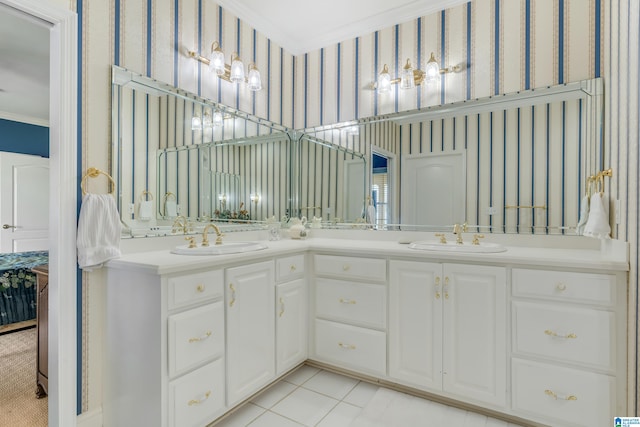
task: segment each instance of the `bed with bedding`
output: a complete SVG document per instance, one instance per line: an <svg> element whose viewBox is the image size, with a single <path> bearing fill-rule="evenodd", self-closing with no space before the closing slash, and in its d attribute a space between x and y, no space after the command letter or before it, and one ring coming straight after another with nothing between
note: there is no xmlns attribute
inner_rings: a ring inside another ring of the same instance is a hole
<svg viewBox="0 0 640 427"><path fill-rule="evenodd" d="M43 251L32 252L10 253L0 254L0 327L30 320L36 318L37 284L37 275L30 270L34 267L48 263L48 251Z"/></svg>

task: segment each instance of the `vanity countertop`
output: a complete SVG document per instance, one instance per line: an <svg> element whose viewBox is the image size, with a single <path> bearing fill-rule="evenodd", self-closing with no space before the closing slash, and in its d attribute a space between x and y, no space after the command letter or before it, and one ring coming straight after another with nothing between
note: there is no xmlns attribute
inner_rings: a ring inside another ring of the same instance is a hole
<svg viewBox="0 0 640 427"><path fill-rule="evenodd" d="M107 264L109 268L140 270L157 274L169 274L219 266L223 267L275 257L301 253L307 250L336 253L347 256L390 257L433 262L463 262L526 267L527 266L573 268L594 272L603 271L628 271L629 265L624 249L610 252L600 249L558 248L523 246L512 246L505 244L507 251L498 253L463 253L428 251L410 249L408 244L398 243L398 241L384 241L365 239L310 238L305 240L260 241L268 247L262 250L238 254L197 256L172 254L169 249L133 253L124 255L120 258L112 260ZM617 242L623 245L627 243Z"/></svg>

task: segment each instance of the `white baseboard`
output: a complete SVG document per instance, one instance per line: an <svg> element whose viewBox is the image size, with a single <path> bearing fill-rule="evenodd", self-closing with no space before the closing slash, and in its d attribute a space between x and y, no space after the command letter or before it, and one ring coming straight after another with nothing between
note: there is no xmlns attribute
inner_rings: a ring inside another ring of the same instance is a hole
<svg viewBox="0 0 640 427"><path fill-rule="evenodd" d="M98 408L78 415L77 420L77 427L103 427L103 421L102 408Z"/></svg>

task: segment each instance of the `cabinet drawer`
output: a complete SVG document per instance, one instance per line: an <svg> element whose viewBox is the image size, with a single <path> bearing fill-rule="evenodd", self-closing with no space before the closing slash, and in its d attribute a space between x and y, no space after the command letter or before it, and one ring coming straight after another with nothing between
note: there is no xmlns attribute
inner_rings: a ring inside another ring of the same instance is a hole
<svg viewBox="0 0 640 427"><path fill-rule="evenodd" d="M610 425L614 415L613 411L615 398L615 382L613 377L595 373L517 359L513 359L512 364L512 399L514 411L532 415L537 419L544 420L545 424L582 427L598 427Z"/></svg>
<svg viewBox="0 0 640 427"><path fill-rule="evenodd" d="M316 315L328 319L357 324L363 326L384 329L386 325L386 286L382 285L349 282L318 278L316 282Z"/></svg>
<svg viewBox="0 0 640 427"><path fill-rule="evenodd" d="M222 301L170 316L168 320L168 349L169 373L171 377L186 371L209 359L222 356L224 349L224 309Z"/></svg>
<svg viewBox="0 0 640 427"><path fill-rule="evenodd" d="M221 414L225 410L224 399L224 359L219 359L199 369L169 383L169 427L200 427L206 425Z"/></svg>
<svg viewBox="0 0 640 427"><path fill-rule="evenodd" d="M560 305L540 304L518 301L513 301L513 352L548 357L563 361L572 362L588 365L603 369L614 370L615 356L615 320L614 313L607 311Z"/></svg>
<svg viewBox="0 0 640 427"><path fill-rule="evenodd" d="M335 363L339 366L349 367L356 370L386 376L386 333L322 320L315 320L315 338L316 354L320 359Z"/></svg>
<svg viewBox="0 0 640 427"><path fill-rule="evenodd" d="M611 305L615 303L615 275L552 271L523 269L512 269L513 296L541 297L576 302L603 304Z"/></svg>
<svg viewBox="0 0 640 427"><path fill-rule="evenodd" d="M276 259L276 280L280 282L299 277L304 274L305 264L304 259L304 255L297 255Z"/></svg>
<svg viewBox="0 0 640 427"><path fill-rule="evenodd" d="M314 258L315 271L317 275L325 275L338 276L342 278L349 278L366 280L382 282L386 280L386 260L382 259L374 259L351 257L324 255L315 255Z"/></svg>
<svg viewBox="0 0 640 427"><path fill-rule="evenodd" d="M188 275L184 275L168 278L168 305L170 310L179 307L185 306L199 302L222 297L223 293L223 272L220 270Z"/></svg>

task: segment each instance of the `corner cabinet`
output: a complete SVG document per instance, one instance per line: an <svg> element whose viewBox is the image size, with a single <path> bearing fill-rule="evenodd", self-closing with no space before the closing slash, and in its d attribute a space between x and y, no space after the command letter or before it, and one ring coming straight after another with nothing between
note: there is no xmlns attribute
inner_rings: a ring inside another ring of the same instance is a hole
<svg viewBox="0 0 640 427"><path fill-rule="evenodd" d="M506 361L507 357L507 314L506 269L502 267L405 261L391 260L390 265L389 306L389 377L414 387L429 391L442 391L451 396L502 408L506 405L507 373Z"/></svg>

